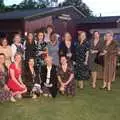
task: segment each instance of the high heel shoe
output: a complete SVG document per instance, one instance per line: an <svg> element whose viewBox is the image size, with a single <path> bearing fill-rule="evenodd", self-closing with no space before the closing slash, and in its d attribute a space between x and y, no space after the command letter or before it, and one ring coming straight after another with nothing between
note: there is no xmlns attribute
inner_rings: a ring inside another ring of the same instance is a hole
<svg viewBox="0 0 120 120"><path fill-rule="evenodd" d="M92 88L95 89L96 89L96 85L92 85Z"/></svg>
<svg viewBox="0 0 120 120"><path fill-rule="evenodd" d="M107 90L107 87L100 87L101 90Z"/></svg>

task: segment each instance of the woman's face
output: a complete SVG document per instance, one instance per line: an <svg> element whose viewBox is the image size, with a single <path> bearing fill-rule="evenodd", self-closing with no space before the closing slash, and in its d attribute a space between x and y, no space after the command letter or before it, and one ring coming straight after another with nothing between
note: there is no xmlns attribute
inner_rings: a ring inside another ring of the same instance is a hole
<svg viewBox="0 0 120 120"><path fill-rule="evenodd" d="M20 43L21 41L21 37L18 35L17 34L14 38L15 43Z"/></svg>
<svg viewBox="0 0 120 120"><path fill-rule="evenodd" d="M56 34L52 34L51 37L51 41L53 42L57 41L57 39Z"/></svg>
<svg viewBox="0 0 120 120"><path fill-rule="evenodd" d="M51 57L47 57L45 60L46 64L48 65L52 65L52 58Z"/></svg>
<svg viewBox="0 0 120 120"><path fill-rule="evenodd" d="M61 61L60 59L61 64L63 64L67 63L67 61L66 57L61 57Z"/></svg>
<svg viewBox="0 0 120 120"><path fill-rule="evenodd" d="M4 55L0 55L0 64L4 64L5 62L5 56Z"/></svg>
<svg viewBox="0 0 120 120"><path fill-rule="evenodd" d="M99 39L100 36L99 32L95 32L94 34L94 38L97 39Z"/></svg>
<svg viewBox="0 0 120 120"><path fill-rule="evenodd" d="M112 35L109 33L108 32L105 36L105 40L110 41L114 40L113 39L113 35Z"/></svg>
<svg viewBox="0 0 120 120"><path fill-rule="evenodd" d="M5 47L9 44L8 43L6 39L5 38L2 42L2 46Z"/></svg>
<svg viewBox="0 0 120 120"><path fill-rule="evenodd" d="M29 66L34 66L34 59L29 59L29 63L28 61Z"/></svg>
<svg viewBox="0 0 120 120"><path fill-rule="evenodd" d="M21 55L16 55L15 57L15 61L18 63L19 63L23 60L22 59Z"/></svg>
<svg viewBox="0 0 120 120"><path fill-rule="evenodd" d="M86 35L83 31L78 37L79 40L85 40L86 39Z"/></svg>
<svg viewBox="0 0 120 120"><path fill-rule="evenodd" d="M51 34L53 31L54 30L50 27L47 28L47 33Z"/></svg>
<svg viewBox="0 0 120 120"><path fill-rule="evenodd" d="M72 38L70 34L68 33L66 33L64 37L65 41L71 41Z"/></svg>
<svg viewBox="0 0 120 120"><path fill-rule="evenodd" d="M44 38L44 34L43 33L39 33L38 35L38 39L41 40L45 39Z"/></svg>
<svg viewBox="0 0 120 120"><path fill-rule="evenodd" d="M33 40L33 36L32 33L29 33L28 36L28 40Z"/></svg>

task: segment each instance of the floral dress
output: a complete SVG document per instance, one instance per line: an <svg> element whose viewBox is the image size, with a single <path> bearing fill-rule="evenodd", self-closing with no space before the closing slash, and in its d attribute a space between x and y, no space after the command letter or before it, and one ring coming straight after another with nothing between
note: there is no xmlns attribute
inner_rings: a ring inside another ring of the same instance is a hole
<svg viewBox="0 0 120 120"><path fill-rule="evenodd" d="M0 102L6 101L10 100L10 98L12 95L13 94L9 91L5 91L4 88L5 83L6 84L8 73L7 75L7 70L6 67L4 71L0 70Z"/></svg>
<svg viewBox="0 0 120 120"><path fill-rule="evenodd" d="M75 50L75 56L76 60L74 61L76 62L75 69L75 76L77 80L88 80L89 78L89 69L88 65L84 65L86 64L84 63L86 58L86 52L89 51L90 47L90 43L87 41L86 41L80 45L80 43L78 42L76 43Z"/></svg>
<svg viewBox="0 0 120 120"><path fill-rule="evenodd" d="M67 82L71 74L74 74L73 70L71 65L68 65L68 67L65 73L60 65L59 69L58 67L58 77L59 75L63 83ZM74 96L75 94L75 79L73 78L70 83L66 86L65 90L65 94ZM60 83L58 85L60 88Z"/></svg>
<svg viewBox="0 0 120 120"><path fill-rule="evenodd" d="M46 55L44 54L40 54L40 52L46 51L47 47L47 43L43 41L42 42L38 42L36 46L36 61L38 70L41 71L41 66L45 64L44 61L44 59Z"/></svg>

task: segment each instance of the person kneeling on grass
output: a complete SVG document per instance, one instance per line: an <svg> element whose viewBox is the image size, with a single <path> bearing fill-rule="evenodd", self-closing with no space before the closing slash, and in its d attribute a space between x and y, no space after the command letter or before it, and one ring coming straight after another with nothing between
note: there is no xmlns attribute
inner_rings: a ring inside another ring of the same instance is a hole
<svg viewBox="0 0 120 120"><path fill-rule="evenodd" d="M58 82L57 75L57 70L55 69L57 69L55 65L53 65L52 58L53 57L47 56L45 59L45 61L46 65L42 66L41 69L41 79L42 83L41 86L42 84L43 95L46 96L55 98L57 94L57 80Z"/></svg>
<svg viewBox="0 0 120 120"><path fill-rule="evenodd" d="M69 65L65 56L62 56L60 59L60 65L58 69L58 76L59 86L59 90L64 96L64 94L74 96L75 94L75 82L74 75L71 65Z"/></svg>
<svg viewBox="0 0 120 120"><path fill-rule="evenodd" d="M7 85L6 84L8 76L8 71L6 66L5 65L5 55L2 53L0 53L0 102L6 101L10 101L15 102L15 100L13 96L12 95L12 94L9 89Z"/></svg>
<svg viewBox="0 0 120 120"><path fill-rule="evenodd" d="M26 93L27 91L27 89L22 80L22 76L21 78L22 74L22 57L21 53L16 53L14 58L15 60L15 62L10 65L9 70L9 75L7 83L8 88L9 88L13 95L14 97L15 95L15 98L21 99L22 98L22 94Z"/></svg>
<svg viewBox="0 0 120 120"><path fill-rule="evenodd" d="M29 58L28 63L27 61L27 65L25 65L24 73L23 74L24 80L25 86L26 84L28 96L31 96L31 94L33 99L37 98L37 96L39 96L42 92L40 82L40 76L39 72L35 66L35 63L34 58Z"/></svg>

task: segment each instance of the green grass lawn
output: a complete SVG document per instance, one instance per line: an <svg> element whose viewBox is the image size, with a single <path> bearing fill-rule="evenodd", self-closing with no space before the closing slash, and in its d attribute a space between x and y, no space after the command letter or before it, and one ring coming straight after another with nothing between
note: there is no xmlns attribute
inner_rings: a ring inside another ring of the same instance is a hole
<svg viewBox="0 0 120 120"><path fill-rule="evenodd" d="M77 89L76 97L72 98L58 95L56 99L48 98L41 97L41 98L35 100L29 99L25 99L18 101L15 103L5 102L7 103L0 103L0 120L120 120L120 81L118 78L117 81L113 83L113 90L110 92L104 91L99 89L99 85L100 87L102 85L102 81L98 81L98 88L95 90L90 88L90 82L86 82L86 86L84 90L81 90Z"/></svg>

